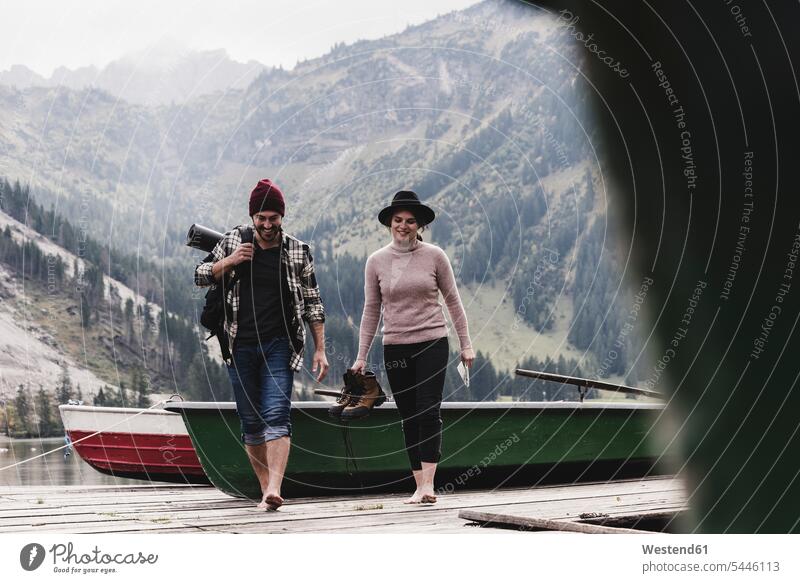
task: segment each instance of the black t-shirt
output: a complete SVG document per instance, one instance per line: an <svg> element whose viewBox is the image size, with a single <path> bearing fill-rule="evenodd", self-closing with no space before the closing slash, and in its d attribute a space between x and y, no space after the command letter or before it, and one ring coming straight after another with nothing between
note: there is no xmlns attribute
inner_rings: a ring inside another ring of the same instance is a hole
<svg viewBox="0 0 800 583"><path fill-rule="evenodd" d="M240 286L240 307L238 313L238 327L235 339L235 343L253 344L263 340L281 336L289 336L292 309L286 274L281 261L281 246L262 250L254 240L254 259L238 266Z"/></svg>

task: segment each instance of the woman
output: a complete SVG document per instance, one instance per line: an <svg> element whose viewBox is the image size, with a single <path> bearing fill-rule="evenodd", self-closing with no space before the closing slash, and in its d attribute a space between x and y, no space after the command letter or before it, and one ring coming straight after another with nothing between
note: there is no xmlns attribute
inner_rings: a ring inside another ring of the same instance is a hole
<svg viewBox="0 0 800 583"><path fill-rule="evenodd" d="M399 191L390 204L379 213L378 220L390 229L392 242L369 256L365 269L365 302L361 321L358 356L351 369L364 373L367 357L383 310L383 332L384 360L392 394L401 417L406 447L417 489L405 503L435 503L434 476L441 453L441 426L440 408L449 353L448 332L439 296L441 292L459 337L462 363L471 368L475 356L470 342L467 320L458 292L452 268L446 254L437 246L423 242L419 233L435 219L434 211L420 202L416 194L410 191Z"/></svg>

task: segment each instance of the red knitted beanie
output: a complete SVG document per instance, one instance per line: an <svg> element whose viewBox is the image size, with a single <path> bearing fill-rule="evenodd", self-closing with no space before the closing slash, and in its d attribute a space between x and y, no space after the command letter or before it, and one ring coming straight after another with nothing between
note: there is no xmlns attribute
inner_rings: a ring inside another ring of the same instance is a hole
<svg viewBox="0 0 800 583"><path fill-rule="evenodd" d="M249 201L249 216L252 216L259 212L269 210L277 212L283 217L285 214L285 201L283 193L278 186L268 179L261 179L251 193Z"/></svg>

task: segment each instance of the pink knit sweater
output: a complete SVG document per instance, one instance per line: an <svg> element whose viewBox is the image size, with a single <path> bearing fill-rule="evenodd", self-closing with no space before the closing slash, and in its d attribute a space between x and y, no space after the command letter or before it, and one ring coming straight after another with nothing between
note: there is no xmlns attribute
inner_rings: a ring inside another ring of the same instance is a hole
<svg viewBox="0 0 800 583"><path fill-rule="evenodd" d="M449 259L442 249L432 244L416 241L410 249L406 250L392 243L373 253L367 260L365 270L365 301L361 320L358 359L366 360L383 311L383 341L384 345L399 344L409 344L432 340L448 335L448 330L439 296L441 292L460 340L461 350L471 348L467 319L462 305Z"/></svg>

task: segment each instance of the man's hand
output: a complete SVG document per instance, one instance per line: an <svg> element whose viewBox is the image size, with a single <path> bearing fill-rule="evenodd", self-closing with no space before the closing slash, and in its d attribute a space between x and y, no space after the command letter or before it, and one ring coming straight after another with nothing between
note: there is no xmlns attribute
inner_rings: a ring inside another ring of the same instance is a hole
<svg viewBox="0 0 800 583"><path fill-rule="evenodd" d="M216 282L222 281L223 275L231 268L245 261L252 260L254 251L253 243L241 243L232 254L213 264L212 269L212 276Z"/></svg>
<svg viewBox="0 0 800 583"><path fill-rule="evenodd" d="M252 260L254 252L254 248L253 243L241 243L229 257L229 265L234 266L246 261Z"/></svg>
<svg viewBox="0 0 800 583"><path fill-rule="evenodd" d="M316 373L319 369L319 373L316 379L320 383L325 377L329 369L329 365L327 359L324 349L322 350L315 350L312 362L312 373Z"/></svg>

